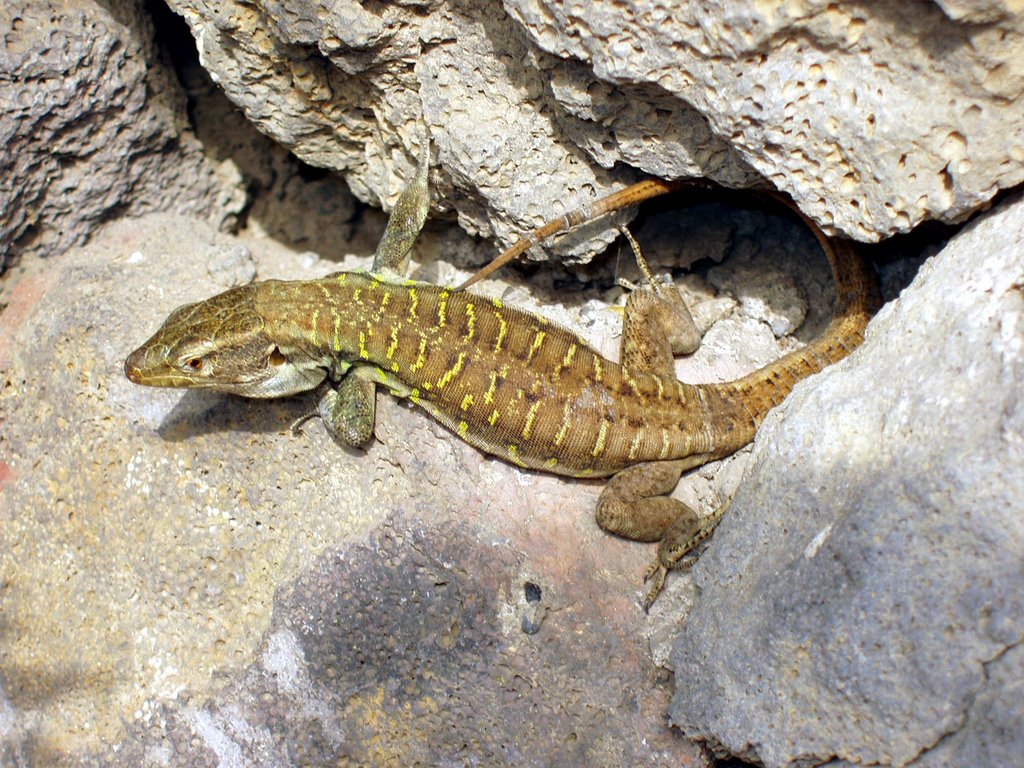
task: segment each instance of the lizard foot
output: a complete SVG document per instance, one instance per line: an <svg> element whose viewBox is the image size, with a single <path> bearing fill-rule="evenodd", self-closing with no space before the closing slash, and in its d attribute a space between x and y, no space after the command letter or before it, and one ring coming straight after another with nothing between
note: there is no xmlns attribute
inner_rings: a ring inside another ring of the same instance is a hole
<svg viewBox="0 0 1024 768"><path fill-rule="evenodd" d="M643 604L644 613L648 613L653 604L662 591L664 587L668 572L668 567L662 563L659 555L647 568L644 577L644 584L653 579L653 583L651 588L645 598Z"/></svg>
<svg viewBox="0 0 1024 768"><path fill-rule="evenodd" d="M645 598L643 604L644 612L648 613L653 604L663 591L669 572L674 571L688 571L696 562L699 557L699 552L691 551L673 561L666 562L663 554L659 547L659 553L651 564L647 567L644 577L644 582L653 581L651 588Z"/></svg>
<svg viewBox="0 0 1024 768"><path fill-rule="evenodd" d="M289 430L293 436L298 436L302 434L301 426L310 420L321 415L317 409L304 414L293 421L290 426Z"/></svg>

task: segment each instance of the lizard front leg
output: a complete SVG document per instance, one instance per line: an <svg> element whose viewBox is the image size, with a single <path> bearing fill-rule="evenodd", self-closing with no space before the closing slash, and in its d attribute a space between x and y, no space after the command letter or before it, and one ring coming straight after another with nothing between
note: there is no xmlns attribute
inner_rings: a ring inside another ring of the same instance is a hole
<svg viewBox="0 0 1024 768"><path fill-rule="evenodd" d="M364 365L349 370L336 389L329 385L324 388L319 400L317 410L323 421L328 433L338 441L353 448L362 448L372 439L375 425L376 384L359 374Z"/></svg>
<svg viewBox="0 0 1024 768"><path fill-rule="evenodd" d="M430 147L428 138L424 138L419 165L414 177L400 195L390 215L371 267L372 272L404 277L408 272L412 249L427 217L430 202L428 180ZM336 389L329 384L324 387L317 409L329 433L337 440L350 447L359 448L364 446L372 439L375 419L376 384L364 366L353 366L344 376Z"/></svg>

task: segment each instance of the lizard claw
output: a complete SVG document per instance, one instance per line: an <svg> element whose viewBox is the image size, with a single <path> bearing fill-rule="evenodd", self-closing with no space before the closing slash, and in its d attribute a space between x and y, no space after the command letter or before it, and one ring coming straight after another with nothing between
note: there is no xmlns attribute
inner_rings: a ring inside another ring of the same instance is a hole
<svg viewBox="0 0 1024 768"><path fill-rule="evenodd" d="M644 612L648 613L653 604L662 591L668 574L668 569L660 560L660 558L656 558L647 568L644 578L645 583L653 579L652 587L646 596L643 603Z"/></svg>
<svg viewBox="0 0 1024 768"><path fill-rule="evenodd" d="M302 434L302 425L306 422L320 415L318 411L315 410L305 414L296 419L290 426L290 431L293 436L298 436Z"/></svg>

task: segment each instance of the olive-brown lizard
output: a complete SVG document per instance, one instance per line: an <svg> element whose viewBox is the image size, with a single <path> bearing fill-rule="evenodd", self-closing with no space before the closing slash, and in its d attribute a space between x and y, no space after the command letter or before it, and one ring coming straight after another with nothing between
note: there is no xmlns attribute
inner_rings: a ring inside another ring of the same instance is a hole
<svg viewBox="0 0 1024 768"><path fill-rule="evenodd" d="M728 455L750 442L769 409L779 404L799 380L846 356L860 341L879 300L872 269L849 244L830 240L805 216L828 257L836 283L837 305L833 321L817 340L746 377L727 383L689 385L674 378L673 355L693 350L699 340L677 290L652 283L631 291L626 304L620 363L602 357L575 334L539 316L465 291L405 279L411 248L429 209L426 148L415 178L399 198L369 272L339 272L317 280L256 282L174 310L154 336L127 358L124 371L131 381L148 386L206 388L257 398L282 397L324 386L318 409L329 432L342 443L361 447L372 437L376 384L412 401L469 444L519 466L574 477L612 476L597 502L597 520L603 529L638 541L660 541L657 558L647 574L656 578L645 606L661 591L666 573L714 530L723 509L702 520L682 502L668 497L683 471ZM499 265L558 230L680 187L680 183L653 180L637 184L545 225L495 260Z"/></svg>

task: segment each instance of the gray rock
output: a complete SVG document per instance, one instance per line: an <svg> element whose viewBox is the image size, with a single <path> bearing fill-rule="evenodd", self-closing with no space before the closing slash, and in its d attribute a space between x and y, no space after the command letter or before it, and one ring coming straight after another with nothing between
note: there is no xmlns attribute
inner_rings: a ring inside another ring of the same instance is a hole
<svg viewBox="0 0 1024 768"><path fill-rule="evenodd" d="M732 186L769 183L790 193L806 211L826 227L866 241L909 230L925 219L958 221L1024 177L1024 86L1019 67L1024 21L1004 3L803 4L767 8L753 0L674 5L670 13L658 2L611 3L499 0L390 3L368 8L354 2L170 0L192 28L203 62L231 99L264 131L313 165L345 170L357 197L393 203L415 160L425 124L437 146L436 182L442 207L453 208L466 231L509 241L544 219L609 191L640 172L663 177L709 176ZM552 247L552 252L581 258L592 247L571 239Z"/></svg>
<svg viewBox="0 0 1024 768"><path fill-rule="evenodd" d="M0 764L134 765L408 760L610 765L699 761L694 745L662 727L669 687L649 663L646 634L660 660L684 605L698 604L677 645L673 716L688 734L769 763L1009 764L1021 753L1022 605L1022 203L989 214L925 267L916 285L876 320L865 351L802 387L768 423L753 457L755 468L694 575L673 580L646 626L635 609L646 549L605 536L591 520L598 486L519 472L472 451L418 412L382 396L376 444L365 454L342 451L313 424L298 439L286 429L311 401L266 402L135 389L121 376L121 360L173 306L257 276L305 277L339 268L307 251L333 257L352 230L353 203L336 177L305 182L294 163L213 98L194 102L195 138L184 126L183 94L157 56L142 6L128 2L62 4L35 0L0 9L9 33L1 50L0 241L30 255L54 254L94 236L96 241L13 285L0 329ZM956 219L1022 177L1019 19L999 1L857 6L807 4L801 15L713 3L660 18L655 3L340 2L172 0L195 34L203 63L253 122L313 165L346 170L361 198L392 202L416 161L425 123L432 134L437 208L452 211L465 231L503 239L632 179L633 169L662 176L708 175L737 186L771 180L826 224L868 240L929 218ZM686 220L678 252L652 260L660 269L732 252L740 257L686 283L702 328L713 325L700 352L678 366L687 380L729 379L779 355L777 333L813 333L830 295L821 269L775 268L792 235L715 219L700 233ZM569 291L547 271L511 292L575 325L611 352L618 322L592 291ZM676 494L702 510L734 489L747 453L689 475ZM422 250L467 264L492 255L454 231L425 235ZM258 195L244 241L216 234L246 203L243 182ZM96 229L112 213L171 209L193 217L153 216ZM549 251L580 258L594 244L569 236ZM457 281L453 266L433 261L418 277ZM355 233L372 251L374 224ZM308 252L273 246L267 234Z"/></svg>
<svg viewBox="0 0 1024 768"><path fill-rule="evenodd" d="M1024 654L1024 353L1024 204L1018 195L967 227L923 267L913 284L872 322L866 344L848 360L803 383L767 420L756 440L749 473L693 576L702 593L679 637L673 655L677 686L670 717L686 734L769 766L836 764L1004 766L1015 762L1024 749Z"/></svg>
<svg viewBox="0 0 1024 768"><path fill-rule="evenodd" d="M700 114L716 138L727 143L733 154L775 186L788 191L807 213L824 225L863 241L910 229L927 218L957 221L989 199L997 188L1009 188L1024 178L1024 83L1019 66L1024 18L1004 2L953 3L765 4L752 0L684 4L640 3L593 3L586 0L505 0L506 10L522 25L533 42L558 60L576 61L574 90L600 94L616 86L653 85L678 106ZM660 176L664 172L625 151L618 159ZM643 117L648 136L672 136ZM666 140L656 155L677 155L674 143Z"/></svg>
<svg viewBox="0 0 1024 768"><path fill-rule="evenodd" d="M157 57L152 21L140 3L119 0L109 3L18 0L0 5L0 23L5 35L0 55L0 272L12 255L50 256L82 243L115 211L123 215L164 209L192 213L218 226L240 211L246 198L238 177L229 166L219 168L203 155L201 146L185 127L184 97L171 69Z"/></svg>
<svg viewBox="0 0 1024 768"><path fill-rule="evenodd" d="M193 218L153 215L114 223L44 272L18 282L0 328L0 764L69 766L355 764L595 765L694 764L700 750L664 724L670 678L651 664L638 600L649 547L615 539L598 530L592 512L600 486L519 471L471 449L410 405L380 395L375 443L364 453L342 449L313 421L293 436L288 425L314 406L315 397L264 401L135 387L123 376L123 359L176 306L252 278L321 276L340 267L259 238L234 239Z"/></svg>

